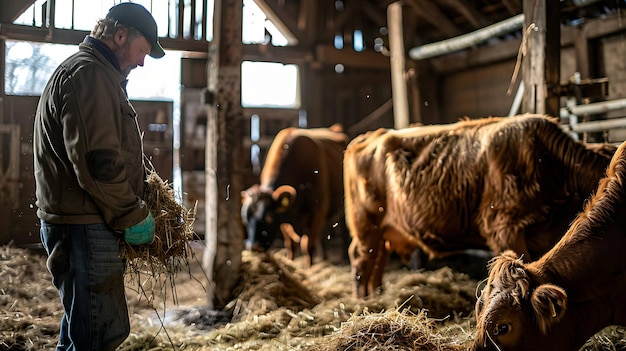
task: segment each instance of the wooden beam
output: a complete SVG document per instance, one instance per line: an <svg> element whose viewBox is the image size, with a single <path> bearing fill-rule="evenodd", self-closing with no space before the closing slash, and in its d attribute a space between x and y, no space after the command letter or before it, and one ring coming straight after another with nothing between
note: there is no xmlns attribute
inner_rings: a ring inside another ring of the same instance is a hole
<svg viewBox="0 0 626 351"><path fill-rule="evenodd" d="M525 87L522 105L522 112L546 114L558 116L559 110L558 88L560 75L560 54L561 50L560 39L560 22L551 19L558 18L560 11L560 2L548 0L524 0L523 4L525 20L524 25L524 32L527 36L526 53L522 62L522 78Z"/></svg>
<svg viewBox="0 0 626 351"><path fill-rule="evenodd" d="M516 15L522 13L522 9L520 6L520 1L518 0L502 0L502 3L509 12L510 15Z"/></svg>
<svg viewBox="0 0 626 351"><path fill-rule="evenodd" d="M203 270L209 274L209 304L221 310L233 297L233 290L240 278L241 254L244 248L244 235L240 215L243 159L242 140L241 74L242 44L241 38L242 8L240 0L216 0L216 16L219 26L215 31L217 38L210 54L207 102L207 126L205 174L206 178L206 229L205 237L206 247L203 258Z"/></svg>
<svg viewBox="0 0 626 351"><path fill-rule="evenodd" d="M383 27L387 26L386 18L383 11L369 2L367 1L362 3L362 10L366 16L372 20L377 27Z"/></svg>
<svg viewBox="0 0 626 351"><path fill-rule="evenodd" d="M32 5L35 3L35 0L7 0L3 1L0 1L0 23L12 23L28 9Z"/></svg>
<svg viewBox="0 0 626 351"><path fill-rule="evenodd" d="M452 37L462 34L462 31L455 26L449 19L437 6L435 2L416 0L407 0L407 4L411 6L416 14L432 25L437 28L447 36Z"/></svg>
<svg viewBox="0 0 626 351"><path fill-rule="evenodd" d="M0 38L15 40L19 40L46 43L64 44L71 45L77 45L82 42L85 37L89 34L89 31L75 30L57 28L52 31L46 28L21 25L7 24L0 24ZM177 50L193 52L207 52L210 43L205 40L200 40L172 38L160 38L159 40L162 46L168 50Z"/></svg>
<svg viewBox="0 0 626 351"><path fill-rule="evenodd" d="M561 5L560 1L546 0L546 14L546 40L545 55L546 59L545 66L545 79L547 88L546 105L545 113L552 116L559 116L560 106L560 93L561 95L560 82L561 54L561 26L560 21L554 20L560 18L561 10Z"/></svg>
<svg viewBox="0 0 626 351"><path fill-rule="evenodd" d="M387 12L389 33L391 79L392 87L393 110L394 122L394 128L399 129L408 127L409 122L408 103L407 86L405 76L405 56L402 17L402 6L400 2L396 2L388 6Z"/></svg>
<svg viewBox="0 0 626 351"><path fill-rule="evenodd" d="M460 13L475 29L484 27L490 25L491 23L481 12L477 10L473 7L468 6L467 1L455 0L444 0L445 3Z"/></svg>
<svg viewBox="0 0 626 351"><path fill-rule="evenodd" d="M347 24L352 18L356 10L356 6L354 6L354 3L348 3L339 14L339 15L334 17L333 30L337 32L343 32L343 27L347 25Z"/></svg>
<svg viewBox="0 0 626 351"><path fill-rule="evenodd" d="M293 20L294 16L285 11L283 7L279 6L272 1L258 0L253 0L257 5L264 12L267 17L285 37L290 45L297 45L299 40L298 35L302 35L302 32L298 30L298 26L296 21Z"/></svg>
<svg viewBox="0 0 626 351"><path fill-rule="evenodd" d="M278 62L286 64L297 64L305 62L310 62L314 61L314 52L310 50L305 50L300 47L280 46L275 46L259 44L248 44L243 46L243 60L246 61L273 62Z"/></svg>
<svg viewBox="0 0 626 351"><path fill-rule="evenodd" d="M354 51L349 48L340 50L336 49L329 45L318 45L315 49L315 61L326 64L336 64L340 63L347 67L367 68L378 69L389 69L390 65L389 58L377 52L370 50L359 52Z"/></svg>
<svg viewBox="0 0 626 351"><path fill-rule="evenodd" d="M319 5L318 0L304 0L300 1L300 5L297 24L298 29L304 36L301 40L305 42L300 45L309 45L314 41L316 36L321 30L317 16L319 12Z"/></svg>

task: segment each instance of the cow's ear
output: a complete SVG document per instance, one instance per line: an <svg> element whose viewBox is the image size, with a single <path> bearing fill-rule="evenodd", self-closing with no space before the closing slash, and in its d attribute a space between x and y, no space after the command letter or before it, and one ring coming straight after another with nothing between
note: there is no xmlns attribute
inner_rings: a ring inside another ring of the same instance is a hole
<svg viewBox="0 0 626 351"><path fill-rule="evenodd" d="M552 284L542 284L533 291L531 298L531 302L535 315L538 326L541 332L546 335L549 328L554 324L560 321L565 314L567 306L567 295L564 289Z"/></svg>
<svg viewBox="0 0 626 351"><path fill-rule="evenodd" d="M288 209L295 199L296 195L296 190L292 186L286 185L281 185L273 192L272 197L277 203L279 212L283 212Z"/></svg>

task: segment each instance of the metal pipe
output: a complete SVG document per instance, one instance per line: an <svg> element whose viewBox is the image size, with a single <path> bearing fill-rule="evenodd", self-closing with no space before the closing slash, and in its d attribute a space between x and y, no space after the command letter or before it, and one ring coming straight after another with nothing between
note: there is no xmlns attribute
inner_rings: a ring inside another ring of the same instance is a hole
<svg viewBox="0 0 626 351"><path fill-rule="evenodd" d="M427 44L409 49L409 56L411 59L418 60L430 58L465 49L485 41L493 37L509 33L522 28L524 23L524 15L520 14L505 20L483 28L476 31L438 42ZM573 0L573 5L577 7L583 7L597 2L600 0Z"/></svg>
<svg viewBox="0 0 626 351"><path fill-rule="evenodd" d="M560 108L560 118L568 119L570 115L574 115L579 116L587 114L598 114L605 113L610 111L619 109L626 108L626 99L619 99L617 100L613 100L587 104L581 105L577 105L565 108Z"/></svg>
<svg viewBox="0 0 626 351"><path fill-rule="evenodd" d="M574 124L569 125L569 130L576 133L595 132L613 129L616 128L626 128L626 118L613 118L615 119L599 120L595 121L581 122Z"/></svg>
<svg viewBox="0 0 626 351"><path fill-rule="evenodd" d="M452 38L437 42L415 47L409 50L409 58L416 60L426 59L464 49L475 45L494 37L506 34L521 29L524 23L524 15L520 14L505 20L472 32Z"/></svg>

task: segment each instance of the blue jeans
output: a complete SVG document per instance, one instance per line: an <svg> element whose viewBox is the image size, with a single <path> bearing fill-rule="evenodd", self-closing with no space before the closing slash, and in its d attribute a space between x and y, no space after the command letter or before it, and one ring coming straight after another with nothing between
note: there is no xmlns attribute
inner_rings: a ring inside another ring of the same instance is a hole
<svg viewBox="0 0 626 351"><path fill-rule="evenodd" d="M126 339L130 331L130 326L123 277L125 265L120 255L119 245L115 233L104 224L72 225L51 224L41 220L40 238L48 255L47 266L52 275L52 282L59 292L64 311L60 327L60 333L57 351L113 351Z"/></svg>

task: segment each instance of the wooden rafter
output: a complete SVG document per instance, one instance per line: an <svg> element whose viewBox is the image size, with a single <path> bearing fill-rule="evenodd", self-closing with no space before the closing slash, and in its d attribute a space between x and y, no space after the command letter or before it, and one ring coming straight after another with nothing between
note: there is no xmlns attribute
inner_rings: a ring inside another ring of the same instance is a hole
<svg viewBox="0 0 626 351"><path fill-rule="evenodd" d="M434 2L421 0L407 0L407 2L418 16L440 30L445 36L450 37L461 35L462 31L452 23L449 19Z"/></svg>
<svg viewBox="0 0 626 351"><path fill-rule="evenodd" d="M366 1L361 5L363 13L375 24L379 27L387 26L386 20L385 11L380 9L371 3Z"/></svg>
<svg viewBox="0 0 626 351"><path fill-rule="evenodd" d="M27 9L36 1L34 0L12 0L10 1L0 1L0 23L12 23Z"/></svg>
<svg viewBox="0 0 626 351"><path fill-rule="evenodd" d="M273 23L284 36L291 45L296 45L303 33L298 28L297 21L293 19L297 17L287 12L284 7L277 3L276 0L253 0L265 14L269 20Z"/></svg>
<svg viewBox="0 0 626 351"><path fill-rule="evenodd" d="M521 13L522 11L521 2L518 0L503 0L502 3L504 5L511 15L515 15Z"/></svg>
<svg viewBox="0 0 626 351"><path fill-rule="evenodd" d="M466 1L456 0L445 0L441 2L443 2L450 7L455 9L457 11L476 29L484 27L490 24L490 22L481 12L474 8L469 6Z"/></svg>

